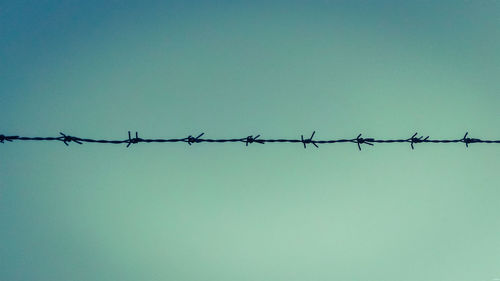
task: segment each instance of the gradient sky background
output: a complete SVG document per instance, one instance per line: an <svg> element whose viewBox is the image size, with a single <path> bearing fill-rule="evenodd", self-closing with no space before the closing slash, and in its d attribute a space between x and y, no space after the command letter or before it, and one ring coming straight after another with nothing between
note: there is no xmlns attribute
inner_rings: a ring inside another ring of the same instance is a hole
<svg viewBox="0 0 500 281"><path fill-rule="evenodd" d="M17 142L0 144L0 280L201 280L279 280L490 281L500 277L500 145L420 144L412 151L408 144L376 145L359 152L354 144L325 145L304 150L301 144L195 144L138 144L127 150L124 145L72 144L68 147L56 142ZM461 138L467 130L472 137L500 140L500 1L160 1L15 1L0 1L0 132L6 135L57 136L60 131L80 137L125 139L128 130L139 131L140 137L180 137L205 132L207 138L240 137L259 134L267 138L296 138L316 130L317 139L365 137L406 138L417 132L436 138Z"/></svg>

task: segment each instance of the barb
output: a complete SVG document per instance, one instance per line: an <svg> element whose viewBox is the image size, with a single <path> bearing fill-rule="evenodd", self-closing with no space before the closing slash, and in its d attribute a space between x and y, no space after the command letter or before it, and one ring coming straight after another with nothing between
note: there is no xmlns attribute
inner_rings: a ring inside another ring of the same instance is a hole
<svg viewBox="0 0 500 281"><path fill-rule="evenodd" d="M415 133L412 137L407 140L410 142L410 145L413 151L414 147L414 143L419 143L426 142L428 140L429 136L428 136L423 139L422 140L423 136L419 137L416 137L418 133Z"/></svg>
<svg viewBox="0 0 500 281"><path fill-rule="evenodd" d="M245 140L246 144L247 147L249 143L258 142L256 143L264 144L264 141L263 140L259 140L257 139L261 136L259 135L258 135L255 137L254 137L252 135L248 136Z"/></svg>
<svg viewBox="0 0 500 281"><path fill-rule="evenodd" d="M197 143L201 142L200 137L204 135L204 133L199 134L196 138L191 135L190 135L186 138L185 139L186 142L190 145L192 145L192 143Z"/></svg>
<svg viewBox="0 0 500 281"><path fill-rule="evenodd" d="M470 143L474 143L481 142L481 140L479 139L471 138L467 138L468 132L466 132L462 140L465 144L468 149L468 144Z"/></svg>
<svg viewBox="0 0 500 281"><path fill-rule="evenodd" d="M142 141L144 140L138 137L138 132L135 132L135 137L133 138L131 138L131 133L132 132L128 131L128 140L126 141L127 143L127 147L126 145L127 149L131 144L136 144Z"/></svg>
<svg viewBox="0 0 500 281"><path fill-rule="evenodd" d="M304 139L303 135L301 135L301 141L303 144L305 150L306 148L306 144L311 143L317 148L319 148L315 141L312 140L314 136L315 132L314 130L310 138L308 139Z"/></svg>
<svg viewBox="0 0 500 281"><path fill-rule="evenodd" d="M266 143L301 143L305 149L309 143L319 148L318 144L355 143L360 152L363 144L372 146L376 143L409 143L412 150L414 149L414 145L418 143L434 144L439 143L464 143L468 149L470 143L477 143L500 144L500 140L485 140L477 138L472 138L468 137L468 131L461 139L430 139L429 136L424 137L414 133L410 138L394 139L386 139L364 138L359 134L355 139L350 139L313 140L316 131L313 131L310 137L305 139L303 134L299 139L262 139L260 134L255 136L251 135L240 138L203 139L204 133L199 134L196 138L191 135L184 138L156 139L146 139L138 137L138 132L135 132L135 137L132 137L131 132L128 130L128 138L123 140L105 140L86 138L74 137L60 132L58 137L35 137L13 136L7 136L0 133L0 143L20 141L58 141L63 143L67 146L72 142L79 144L88 143L115 144L122 144L126 143L128 148L131 144L146 143L167 143L184 142L191 146L194 143L245 143L245 147L253 143L265 144Z"/></svg>
<svg viewBox="0 0 500 281"><path fill-rule="evenodd" d="M12 140L18 138L18 136L6 136L2 134L0 134L0 143L4 143L4 141L7 141L12 142Z"/></svg>
<svg viewBox="0 0 500 281"><path fill-rule="evenodd" d="M80 142L79 138L74 137L67 135L63 134L65 133L60 132L61 137L59 137L59 140L63 142L66 146L70 146L69 145L68 143L73 141L74 142L80 144L82 144L82 142Z"/></svg>
<svg viewBox="0 0 500 281"><path fill-rule="evenodd" d="M356 139L353 139L352 141L357 143L357 145L360 152L361 150L361 144L367 144L371 146L373 146L373 142L376 140L372 138L361 138L361 135L363 134L359 134Z"/></svg>

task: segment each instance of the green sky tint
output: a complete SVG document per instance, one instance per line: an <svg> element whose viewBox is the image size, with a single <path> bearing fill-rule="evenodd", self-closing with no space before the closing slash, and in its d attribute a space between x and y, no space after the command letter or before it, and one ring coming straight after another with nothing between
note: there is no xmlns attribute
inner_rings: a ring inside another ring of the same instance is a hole
<svg viewBox="0 0 500 281"><path fill-rule="evenodd" d="M0 280L249 280L491 281L500 276L500 146L484 144L417 145L413 152L408 144L376 145L359 152L354 144L325 145L304 150L300 144L194 144L140 144L129 147L108 145L21 142L0 144ZM182 137L203 132L208 138L237 137L260 134L266 138L295 138L315 131L317 139L366 137L405 138L416 132L438 138L461 138L467 130L472 137L500 140L500 83L500 1L473 1L63 1L0 1L0 134L56 137L60 131L80 137L124 139L128 130L138 131L141 137Z"/></svg>

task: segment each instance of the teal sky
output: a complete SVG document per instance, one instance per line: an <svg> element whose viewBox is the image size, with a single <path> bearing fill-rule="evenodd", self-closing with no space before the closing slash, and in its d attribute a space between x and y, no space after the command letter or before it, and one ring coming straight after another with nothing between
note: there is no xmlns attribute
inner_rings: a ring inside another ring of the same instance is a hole
<svg viewBox="0 0 500 281"><path fill-rule="evenodd" d="M0 144L0 280L179 280L270 280L491 281L500 279L500 145L418 144L413 152L407 144L377 144L360 152L354 144L325 145L303 149L301 144L193 144L138 144L126 149L124 145L72 144L68 147L56 142L17 142ZM260 134L265 138L297 138L315 131L318 139L366 137L385 138L408 138L415 132L437 138L461 138L467 130L472 138L500 139L500 1L21 1L0 1L0 135L58 136L59 132L90 138L126 139L127 131L138 131L143 138L183 137L204 132L207 138L241 137Z"/></svg>

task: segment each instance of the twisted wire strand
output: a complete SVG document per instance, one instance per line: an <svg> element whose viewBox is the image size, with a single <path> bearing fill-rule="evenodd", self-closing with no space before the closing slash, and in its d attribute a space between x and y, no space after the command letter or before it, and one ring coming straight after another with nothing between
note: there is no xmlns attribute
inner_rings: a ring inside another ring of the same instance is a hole
<svg viewBox="0 0 500 281"><path fill-rule="evenodd" d="M0 133L0 143L19 141L56 141L64 143L67 147L72 142L77 144L90 143L113 144L126 144L126 148L139 143L170 143L183 142L189 145L200 143L245 143L246 146L253 143L263 144L268 143L301 143L305 149L308 145L312 145L319 149L319 144L352 143L356 144L360 152L362 149L362 145L367 145L372 146L376 143L409 143L413 150L416 144L425 143L464 143L467 148L472 143L500 143L500 140L484 140L477 138L472 138L468 137L468 131L461 139L429 139L429 136L424 137L414 133L410 138L396 139L386 139L364 138L360 133L356 138L348 139L314 140L315 130L308 139L301 135L299 139L285 139L281 138L275 139L263 139L258 135L254 136L252 135L241 138L227 138L217 139L203 138L204 132L195 137L191 135L184 138L154 139L140 138L138 132L135 132L134 137L129 130L127 139L119 140L94 139L77 137L65 134L61 132L59 137L37 137L15 136L7 136Z"/></svg>

